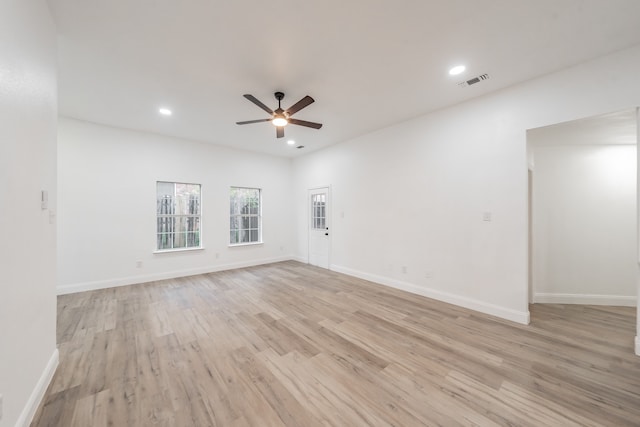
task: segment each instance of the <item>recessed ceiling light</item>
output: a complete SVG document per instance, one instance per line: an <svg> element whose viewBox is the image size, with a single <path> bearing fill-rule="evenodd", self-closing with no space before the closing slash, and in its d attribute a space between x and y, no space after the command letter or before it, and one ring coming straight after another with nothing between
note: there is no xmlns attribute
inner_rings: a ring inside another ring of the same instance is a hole
<svg viewBox="0 0 640 427"><path fill-rule="evenodd" d="M159 110L158 110L160 114L166 116L170 116L172 115L172 111L170 109L166 108L159 108Z"/></svg>
<svg viewBox="0 0 640 427"><path fill-rule="evenodd" d="M295 145L295 141L293 140L288 140L287 143L289 145Z"/></svg>
<svg viewBox="0 0 640 427"><path fill-rule="evenodd" d="M458 75L462 73L466 70L466 67L463 65L459 65L450 69L449 72L450 75Z"/></svg>

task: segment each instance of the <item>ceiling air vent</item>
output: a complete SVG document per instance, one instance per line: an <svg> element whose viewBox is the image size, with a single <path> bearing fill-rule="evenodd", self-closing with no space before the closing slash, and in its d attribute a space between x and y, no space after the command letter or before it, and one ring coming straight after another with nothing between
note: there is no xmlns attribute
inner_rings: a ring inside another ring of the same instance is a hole
<svg viewBox="0 0 640 427"><path fill-rule="evenodd" d="M486 74L481 75L473 78L459 83L458 85L462 87L466 87L480 82L488 79L490 75Z"/></svg>

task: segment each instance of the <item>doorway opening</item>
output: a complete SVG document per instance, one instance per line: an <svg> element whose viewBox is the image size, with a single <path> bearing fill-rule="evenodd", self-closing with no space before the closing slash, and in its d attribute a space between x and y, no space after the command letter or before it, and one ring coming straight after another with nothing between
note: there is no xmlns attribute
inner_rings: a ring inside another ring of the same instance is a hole
<svg viewBox="0 0 640 427"><path fill-rule="evenodd" d="M547 303L637 307L638 283L638 199L637 182L638 108L626 110L549 126L527 130L529 225L529 303Z"/></svg>

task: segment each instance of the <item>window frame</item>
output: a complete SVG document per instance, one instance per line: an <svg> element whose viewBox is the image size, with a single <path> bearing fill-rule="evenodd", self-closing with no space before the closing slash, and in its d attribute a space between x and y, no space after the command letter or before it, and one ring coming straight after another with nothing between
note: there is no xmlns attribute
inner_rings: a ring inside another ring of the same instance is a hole
<svg viewBox="0 0 640 427"><path fill-rule="evenodd" d="M202 185L195 183L172 181L156 180L156 243L154 253L162 253L200 250L204 249L203 242L202 212L203 208ZM189 230L185 220L185 230L174 231L174 236L181 233L185 233L185 246L174 247L175 239L172 243L172 247L168 248L160 248L160 242L159 237L161 233L159 230L160 220L174 218L178 222L182 219L195 219L198 226L193 230ZM198 214L189 213L187 214L175 213L177 201L177 185L189 185L198 187ZM167 214L160 213L159 204L159 195L158 190L159 184L169 184L173 185L173 213ZM188 232L197 235L198 246L188 246L189 241Z"/></svg>
<svg viewBox="0 0 640 427"><path fill-rule="evenodd" d="M263 192L262 188L257 187L237 186L230 186L229 191L229 235L228 246L231 247L255 245L259 245L263 244L263 236L262 213L263 206L262 195ZM232 204L231 196L234 189L245 190L256 190L258 193L258 207L256 214L247 213L249 214L235 213L235 214L231 212ZM253 227L233 229L232 224L237 217L242 218L248 218L250 223L252 218L257 218L257 241L236 242L232 242L232 234L235 230L237 232L248 231L251 237L251 230L255 230Z"/></svg>

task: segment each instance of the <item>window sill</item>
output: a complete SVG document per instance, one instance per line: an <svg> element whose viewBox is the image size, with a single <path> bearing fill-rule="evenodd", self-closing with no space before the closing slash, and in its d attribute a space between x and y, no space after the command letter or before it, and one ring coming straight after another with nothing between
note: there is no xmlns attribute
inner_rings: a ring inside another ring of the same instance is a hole
<svg viewBox="0 0 640 427"><path fill-rule="evenodd" d="M153 251L153 254L174 253L179 252L181 252L198 251L206 249L203 247L191 247L189 248L183 248L169 249L157 250Z"/></svg>
<svg viewBox="0 0 640 427"><path fill-rule="evenodd" d="M235 247L250 246L261 245L265 244L261 241L259 242L253 242L243 243L229 244L228 247Z"/></svg>

